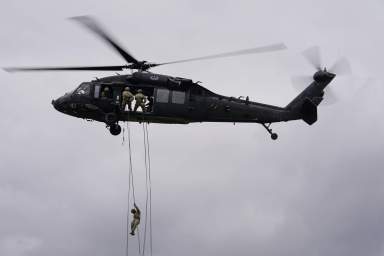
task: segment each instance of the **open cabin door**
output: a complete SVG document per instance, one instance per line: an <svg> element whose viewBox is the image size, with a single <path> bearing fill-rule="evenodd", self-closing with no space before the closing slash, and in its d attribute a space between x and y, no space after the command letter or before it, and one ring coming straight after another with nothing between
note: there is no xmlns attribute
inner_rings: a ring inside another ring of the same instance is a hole
<svg viewBox="0 0 384 256"><path fill-rule="evenodd" d="M97 105L103 112L107 113L111 112L115 112L118 105L120 92L119 91L118 92L116 87L111 86L111 84L96 84L94 85L93 96L95 105Z"/></svg>

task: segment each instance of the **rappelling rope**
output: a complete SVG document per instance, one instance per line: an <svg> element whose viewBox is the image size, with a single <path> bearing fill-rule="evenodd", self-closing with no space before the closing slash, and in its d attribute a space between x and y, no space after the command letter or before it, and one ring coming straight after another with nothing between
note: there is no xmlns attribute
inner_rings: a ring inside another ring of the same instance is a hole
<svg viewBox="0 0 384 256"><path fill-rule="evenodd" d="M143 123L143 130L144 144L145 158L146 180L146 192L145 219L143 249L143 256L145 253L147 234L148 213L149 211L149 231L150 251L150 255L152 255L152 215L151 194L151 188L150 167L150 161L149 146L148 125L147 123Z"/></svg>
<svg viewBox="0 0 384 256"><path fill-rule="evenodd" d="M132 156L131 137L129 122L127 122L127 128L129 155L129 177L128 196L128 200L127 214L127 218L126 241L126 256L128 256L129 252L129 237L128 237L130 226L129 215L130 217L130 199L131 189L134 203L136 202L135 197L134 179L133 174ZM139 254L141 254L141 252L140 235L139 230L137 230L138 244Z"/></svg>
<svg viewBox="0 0 384 256"><path fill-rule="evenodd" d="M137 228L138 245L139 255L141 254L141 250L143 256L145 255L146 242L147 238L147 232L148 214L149 216L149 239L150 255L152 256L152 206L151 202L152 200L151 177L151 170L149 140L148 127L148 123L143 123L144 152L145 158L146 192L145 215L144 235L143 240L143 246L141 247L139 228ZM128 256L129 252L129 237L128 237L130 226L130 196L132 190L133 201L136 202L135 195L132 158L132 150L131 133L129 123L128 121L126 127L127 132L129 153L129 175L128 198L127 220L126 231L126 256ZM125 143L125 129L123 129L123 136L122 145L126 144Z"/></svg>
<svg viewBox="0 0 384 256"><path fill-rule="evenodd" d="M146 240L147 234L147 230L148 204L148 168L147 157L146 136L145 123L142 124L144 143L144 147L145 171L146 181L145 179L146 190L146 194L145 213L145 222L144 229L143 248L143 255L145 255Z"/></svg>
<svg viewBox="0 0 384 256"><path fill-rule="evenodd" d="M148 172L149 190L149 200L150 204L149 211L150 233L150 255L152 256L152 197L151 178L151 167L150 148L149 139L148 126L148 122L145 127L146 133L147 148L148 166Z"/></svg>
<svg viewBox="0 0 384 256"><path fill-rule="evenodd" d="M120 145L124 146L125 142L125 129L123 126L122 133L122 144Z"/></svg>

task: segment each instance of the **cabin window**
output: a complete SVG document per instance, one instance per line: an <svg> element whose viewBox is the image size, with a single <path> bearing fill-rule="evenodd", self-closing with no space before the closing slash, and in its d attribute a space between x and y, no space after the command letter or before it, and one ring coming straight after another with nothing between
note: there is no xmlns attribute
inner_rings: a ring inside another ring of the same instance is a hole
<svg viewBox="0 0 384 256"><path fill-rule="evenodd" d="M168 103L169 99L169 90L165 89L157 89L156 100L156 102L161 103Z"/></svg>
<svg viewBox="0 0 384 256"><path fill-rule="evenodd" d="M94 98L99 98L100 92L100 85L96 85L94 89Z"/></svg>
<svg viewBox="0 0 384 256"><path fill-rule="evenodd" d="M172 91L172 103L179 104L184 104L185 102L185 92L177 91Z"/></svg>

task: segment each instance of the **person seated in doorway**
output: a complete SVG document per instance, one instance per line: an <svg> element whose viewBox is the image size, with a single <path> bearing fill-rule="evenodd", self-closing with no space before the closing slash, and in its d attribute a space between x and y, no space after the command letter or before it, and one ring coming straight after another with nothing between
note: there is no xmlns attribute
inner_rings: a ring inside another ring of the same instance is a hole
<svg viewBox="0 0 384 256"><path fill-rule="evenodd" d="M108 87L110 86L105 86L101 93L101 98L107 99L105 98L107 98L111 99L112 97L112 92L110 88Z"/></svg>

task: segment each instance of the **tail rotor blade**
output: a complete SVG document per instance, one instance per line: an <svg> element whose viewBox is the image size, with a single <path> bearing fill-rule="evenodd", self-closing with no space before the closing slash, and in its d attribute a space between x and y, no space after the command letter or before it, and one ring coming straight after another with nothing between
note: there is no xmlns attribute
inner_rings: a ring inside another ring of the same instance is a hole
<svg viewBox="0 0 384 256"><path fill-rule="evenodd" d="M296 90L300 92L302 91L313 82L313 78L310 76L296 76L291 78L292 83L292 87ZM322 102L323 105L332 105L338 102L340 98L336 95L335 91L330 88L327 87L324 94L324 98Z"/></svg>
<svg viewBox="0 0 384 256"><path fill-rule="evenodd" d="M339 101L339 97L336 94L334 90L331 89L333 88L327 88L325 91L323 98L323 104L328 106L331 105L335 104Z"/></svg>
<svg viewBox="0 0 384 256"><path fill-rule="evenodd" d="M335 74L339 76L342 75L349 75L353 72L352 71L349 61L345 58L342 58L336 62L331 68L330 71Z"/></svg>
<svg viewBox="0 0 384 256"><path fill-rule="evenodd" d="M317 71L321 71L323 68L322 60L320 52L320 48L318 46L314 46L302 52L302 53L305 58ZM334 74L338 76L344 76L352 74L352 70L349 61L345 58L340 58L329 70L329 72ZM324 91L323 101L324 105L331 105L336 103L343 99L342 95L337 91L333 88L328 86ZM292 82L293 86L299 90L303 90L305 86L307 86L313 81L312 77L296 77L292 78Z"/></svg>
<svg viewBox="0 0 384 256"><path fill-rule="evenodd" d="M306 50L302 53L303 55L310 64L317 70L321 70L322 68L322 61L320 51L320 49L317 45Z"/></svg>

